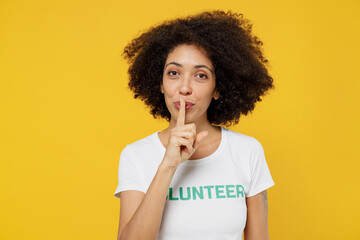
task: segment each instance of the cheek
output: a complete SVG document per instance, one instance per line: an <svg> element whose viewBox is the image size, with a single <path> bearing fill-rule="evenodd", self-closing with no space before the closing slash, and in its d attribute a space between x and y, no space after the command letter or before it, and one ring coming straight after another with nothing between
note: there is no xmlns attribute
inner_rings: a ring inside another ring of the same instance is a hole
<svg viewBox="0 0 360 240"><path fill-rule="evenodd" d="M164 83L163 87L164 91L164 94L168 97L173 97L176 93L176 88L175 84L170 84Z"/></svg>
<svg viewBox="0 0 360 240"><path fill-rule="evenodd" d="M202 88L197 89L199 90L197 95L201 98L203 99L207 99L207 98L211 99L213 95L214 88L213 84L208 84L210 85L202 86Z"/></svg>
<svg viewBox="0 0 360 240"><path fill-rule="evenodd" d="M169 109L169 104L172 104L175 94L175 93L174 89L168 86L164 85L164 96L165 102L168 106Z"/></svg>

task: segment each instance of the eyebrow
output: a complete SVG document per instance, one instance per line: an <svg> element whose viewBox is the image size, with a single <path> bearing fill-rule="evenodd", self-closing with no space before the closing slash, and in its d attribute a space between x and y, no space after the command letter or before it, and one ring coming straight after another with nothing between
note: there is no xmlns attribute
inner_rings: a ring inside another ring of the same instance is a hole
<svg viewBox="0 0 360 240"><path fill-rule="evenodd" d="M196 65L193 67L198 68L203 68L203 67L208 69L212 74L214 74L213 70L208 67L209 66L203 65ZM171 62L165 65L165 69L168 65L173 64L180 67L184 67L180 64L175 62Z"/></svg>

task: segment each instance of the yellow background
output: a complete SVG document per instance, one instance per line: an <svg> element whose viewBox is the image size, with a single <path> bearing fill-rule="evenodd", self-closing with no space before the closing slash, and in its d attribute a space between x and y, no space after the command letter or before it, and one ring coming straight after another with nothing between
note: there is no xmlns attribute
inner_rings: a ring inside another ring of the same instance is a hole
<svg viewBox="0 0 360 240"><path fill-rule="evenodd" d="M113 196L117 183L117 170L120 153L125 145L166 127L166 121L153 118L143 103L133 98L127 87L127 66L121 55L124 45L145 29L164 20L212 9L232 10L241 13L252 21L254 33L263 41L265 54L271 65L270 71L277 87L257 105L253 113L241 119L240 123L230 129L255 137L262 143L275 185L268 190L270 240L331 239L360 239L360 210L358 186L360 182L359 131L359 85L360 1L283 1L279 0L243 1L238 0L204 1L185 0L179 1L125 2L112 0L94 1L67 0L63 1L29 1L1 0L0 5L0 229L0 239L116 239L119 213L119 200Z"/></svg>

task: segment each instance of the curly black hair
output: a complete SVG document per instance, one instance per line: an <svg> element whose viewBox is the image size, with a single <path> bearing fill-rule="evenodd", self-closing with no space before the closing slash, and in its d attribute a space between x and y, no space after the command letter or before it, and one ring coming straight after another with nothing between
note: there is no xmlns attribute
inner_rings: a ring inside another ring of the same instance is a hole
<svg viewBox="0 0 360 240"><path fill-rule="evenodd" d="M216 87L221 97L217 100L212 100L207 111L207 116L210 124L228 126L239 123L240 114L246 115L254 109L256 102L262 101L261 97L270 89L274 87L272 78L268 72L268 60L264 58L262 47L263 43L251 33L252 29L252 23L243 17L243 14L217 10L213 11L207 11L183 18L165 21L159 25L155 25L126 45L123 55L130 65L128 70L129 78L128 87L135 93L134 98L141 98L151 109L150 113L155 117L160 116L170 122L171 115L167 108L164 97L160 90L160 86L162 82L164 65L168 55L173 49L182 44L196 45L204 50L214 66L216 79Z"/></svg>

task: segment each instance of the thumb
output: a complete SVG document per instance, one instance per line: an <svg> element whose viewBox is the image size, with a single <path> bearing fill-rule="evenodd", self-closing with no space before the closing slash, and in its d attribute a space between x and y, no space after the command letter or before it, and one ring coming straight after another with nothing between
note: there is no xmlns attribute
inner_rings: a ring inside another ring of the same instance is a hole
<svg viewBox="0 0 360 240"><path fill-rule="evenodd" d="M196 137L196 140L194 142L194 148L196 149L203 139L204 140L208 135L208 131L203 131L199 133L198 133Z"/></svg>

